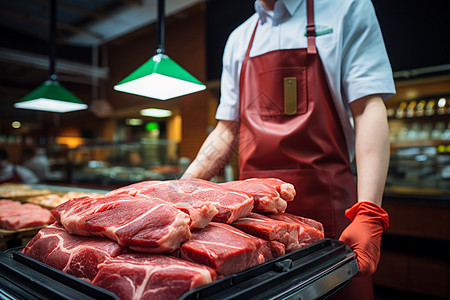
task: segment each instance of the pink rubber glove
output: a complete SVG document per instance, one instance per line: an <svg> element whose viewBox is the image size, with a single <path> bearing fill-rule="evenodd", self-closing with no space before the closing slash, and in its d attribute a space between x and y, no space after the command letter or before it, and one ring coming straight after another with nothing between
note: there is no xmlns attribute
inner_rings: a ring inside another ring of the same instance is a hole
<svg viewBox="0 0 450 300"><path fill-rule="evenodd" d="M380 250L381 236L384 231L388 229L389 225L389 218L388 213L379 206L371 202L363 201L357 203L345 211L345 216L353 222L342 232L342 233L339 239L352 248L352 249L357 255L357 263L360 270L359 276L369 276L375 273L380 257Z"/></svg>

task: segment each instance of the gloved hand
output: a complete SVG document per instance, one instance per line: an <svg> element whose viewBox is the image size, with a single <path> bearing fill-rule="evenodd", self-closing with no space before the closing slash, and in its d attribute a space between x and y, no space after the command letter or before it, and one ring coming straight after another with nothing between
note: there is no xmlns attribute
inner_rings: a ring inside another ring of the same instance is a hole
<svg viewBox="0 0 450 300"><path fill-rule="evenodd" d="M363 201L357 203L345 211L345 216L353 222L343 231L339 239L352 248L352 249L357 255L357 263L360 270L359 276L369 276L375 273L380 257L380 250L381 236L384 231L388 229L389 225L389 218L388 213L379 206L371 202Z"/></svg>

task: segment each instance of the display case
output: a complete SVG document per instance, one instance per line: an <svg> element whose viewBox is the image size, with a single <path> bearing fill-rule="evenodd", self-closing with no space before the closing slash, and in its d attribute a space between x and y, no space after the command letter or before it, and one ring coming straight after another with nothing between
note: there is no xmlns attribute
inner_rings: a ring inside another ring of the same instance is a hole
<svg viewBox="0 0 450 300"><path fill-rule="evenodd" d="M179 143L170 140L156 139L142 139L134 142L100 143L83 145L69 150L68 157L68 177L71 184L83 185L84 184L91 184L110 187L121 186L145 180L159 180L178 179L183 166L180 166L178 151Z"/></svg>
<svg viewBox="0 0 450 300"><path fill-rule="evenodd" d="M391 148L391 155L390 166L386 185L388 190L392 188L400 189L409 188L426 193L450 193L450 97L446 95L441 95L418 100L402 101L396 106L388 107Z"/></svg>

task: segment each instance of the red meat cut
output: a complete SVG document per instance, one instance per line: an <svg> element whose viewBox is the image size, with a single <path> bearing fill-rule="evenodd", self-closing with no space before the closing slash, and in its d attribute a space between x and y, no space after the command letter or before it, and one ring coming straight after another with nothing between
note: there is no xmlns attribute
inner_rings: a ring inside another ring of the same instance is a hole
<svg viewBox="0 0 450 300"><path fill-rule="evenodd" d="M208 226L201 230L193 231L191 239L182 244L180 251L180 257L186 260L195 262L209 266L216 270L219 274L226 275L233 274L285 254L283 245L278 242L270 242L265 240L248 234L230 225L216 222L211 222Z"/></svg>
<svg viewBox="0 0 450 300"><path fill-rule="evenodd" d="M270 241L277 241L282 243L285 247L286 252L290 252L300 248L299 237L299 226L295 224L279 221L257 213L250 213L249 216L240 219L231 224L233 226L247 233L264 239Z"/></svg>
<svg viewBox="0 0 450 300"><path fill-rule="evenodd" d="M299 239L299 246L302 247L310 245L316 242L324 239L324 234L323 227L321 223L312 219L307 218L287 213L282 214L269 214L268 217L279 221L283 221L300 227L298 232L299 234L298 241Z"/></svg>
<svg viewBox="0 0 450 300"><path fill-rule="evenodd" d="M288 202L293 201L295 196L296 196L296 192L295 188L292 184L288 183L276 178L249 178L251 179L247 179L244 181L251 182L255 182L260 183L271 186L272 187L276 189L280 195L280 197L284 200Z"/></svg>
<svg viewBox="0 0 450 300"><path fill-rule="evenodd" d="M287 201L292 201L294 198L296 193L293 185L275 178L249 178L251 179L232 181L220 184L220 185L229 189L244 192L250 195L254 198L254 206L253 211L260 213L283 213L287 206Z"/></svg>
<svg viewBox="0 0 450 300"><path fill-rule="evenodd" d="M125 248L118 245L117 243L106 238L94 237L84 237L69 234L60 224L56 223L40 230L27 244L25 248L21 250L22 253L55 268L81 279L89 281L93 279L98 272L97 265L105 260L118 255L123 252Z"/></svg>
<svg viewBox="0 0 450 300"><path fill-rule="evenodd" d="M23 204L19 202L6 199L4 200L0 200L0 228L8 230L16 230L25 228L41 226L53 223L54 219L51 214L50 211L37 205L29 203Z"/></svg>
<svg viewBox="0 0 450 300"><path fill-rule="evenodd" d="M98 266L99 271L92 283L93 284L115 293L121 300L136 299L162 299L166 300L177 299L190 290L212 282L216 280L217 276L216 272L209 267L194 263L185 261L175 257L156 254L131 253L124 254L108 260Z"/></svg>
<svg viewBox="0 0 450 300"><path fill-rule="evenodd" d="M291 214L289 213L286 213L282 214L278 214L280 215L272 214L267 215L271 218L287 222L291 222L298 223L302 224L302 223L313 227L320 231L320 232L324 233L324 229L322 223L319 222L313 219L308 218Z"/></svg>
<svg viewBox="0 0 450 300"><path fill-rule="evenodd" d="M72 199L60 205L52 210L52 214L65 228L69 233L84 236L95 236L108 237L123 246L127 246L133 250L145 252L171 252L179 248L180 244L191 237L189 226L190 219L188 215L180 211L173 206L159 199L141 196L137 197L123 194L119 195L93 198L85 197Z"/></svg>
<svg viewBox="0 0 450 300"><path fill-rule="evenodd" d="M271 217L255 213L252 213L248 216L240 219L231 224L235 227L238 228L247 233L270 241L278 241L285 245L286 252L291 252L300 248L318 241L324 238L323 232L318 231L317 229L307 224L288 217L283 217L284 214L270 214Z"/></svg>
<svg viewBox="0 0 450 300"><path fill-rule="evenodd" d="M180 180L156 181L147 181L120 188L109 193L108 195L116 195L122 193L126 193L133 196L145 195L154 198L158 198L172 204L179 209L190 215L191 221L190 227L193 229L198 228L204 228L211 220L218 222L231 223L241 217L249 214L253 208L253 198L245 193L239 191L227 189L218 184L201 179L191 178L192 179Z"/></svg>

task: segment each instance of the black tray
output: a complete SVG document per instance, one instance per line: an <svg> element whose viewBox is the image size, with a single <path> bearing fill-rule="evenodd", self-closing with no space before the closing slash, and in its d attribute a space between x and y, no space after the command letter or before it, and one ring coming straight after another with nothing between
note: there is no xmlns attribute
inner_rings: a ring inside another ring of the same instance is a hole
<svg viewBox="0 0 450 300"><path fill-rule="evenodd" d="M110 299L119 300L119 298L113 293L84 281L40 262L25 255L18 251L24 247L19 247L0 252L0 299L22 299L26 300L43 299L54 300L58 299L77 300L101 299L110 300Z"/></svg>
<svg viewBox="0 0 450 300"><path fill-rule="evenodd" d="M342 242L334 240L326 239L312 245L290 253L278 258L229 276L220 279L215 282L190 291L183 295L180 299L187 300L209 299L213 300L236 299L323 299L346 285L358 271L354 252ZM28 300L39 299L80 299L84 300L93 299L119 299L115 294L65 273L31 258L19 252L23 247L19 247L0 252L0 299L24 299Z"/></svg>
<svg viewBox="0 0 450 300"><path fill-rule="evenodd" d="M278 258L238 273L223 278L211 284L190 291L183 295L182 300L194 300L203 299L207 300L243 299L247 300L258 299L324 299L337 291L349 283L351 278L359 272L356 261L356 254L342 242L330 239L326 239L309 246L295 251Z"/></svg>

